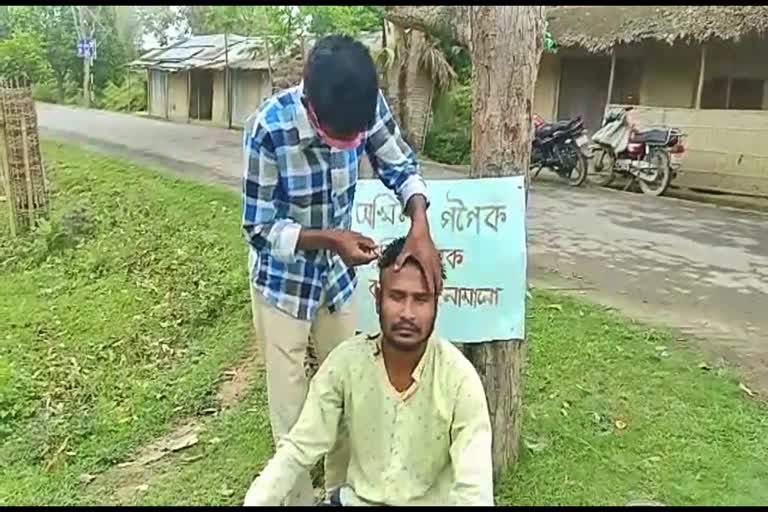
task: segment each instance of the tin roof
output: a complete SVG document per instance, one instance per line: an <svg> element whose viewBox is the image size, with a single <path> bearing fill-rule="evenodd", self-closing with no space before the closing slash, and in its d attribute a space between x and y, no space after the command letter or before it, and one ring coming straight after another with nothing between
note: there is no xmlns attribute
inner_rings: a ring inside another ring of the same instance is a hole
<svg viewBox="0 0 768 512"><path fill-rule="evenodd" d="M131 67L155 69L164 71L175 72L193 69L223 70L228 62L231 69L243 69L252 70L267 69L266 46L264 39L256 37L246 37L233 34L228 34L226 38L227 42L225 49L225 36L221 34L213 34L190 37L165 47L151 50L129 64Z"/></svg>

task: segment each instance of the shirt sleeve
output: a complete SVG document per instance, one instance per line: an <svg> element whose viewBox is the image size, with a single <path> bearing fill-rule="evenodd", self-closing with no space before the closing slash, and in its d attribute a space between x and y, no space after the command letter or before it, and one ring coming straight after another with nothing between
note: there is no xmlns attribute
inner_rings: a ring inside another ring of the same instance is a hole
<svg viewBox="0 0 768 512"><path fill-rule="evenodd" d="M421 195L427 199L426 185L419 173L419 168L414 152L403 138L401 132L381 91L379 91L378 103L374 125L369 131L366 140L365 148L374 172L386 187L396 193L404 210L411 196Z"/></svg>
<svg viewBox="0 0 768 512"><path fill-rule="evenodd" d="M301 226L290 219L277 219L276 194L279 184L279 171L275 154L276 149L269 132L261 122L256 121L244 134L243 148L244 154L244 171L242 183L243 201L242 229L248 243L258 251L268 250L273 258L285 263L293 263Z"/></svg>
<svg viewBox="0 0 768 512"><path fill-rule="evenodd" d="M319 459L333 448L337 438L339 422L342 416L343 404L343 378L338 369L344 367L337 362L332 351L311 381L308 394L303 408L298 420L288 435L278 442L276 453L250 487L244 501L244 506L279 506L293 487L300 472L304 470L310 470Z"/></svg>
<svg viewBox="0 0 768 512"><path fill-rule="evenodd" d="M494 506L492 455L492 438L489 414L484 390L479 377L474 371L464 380L459 388L451 431L450 456L454 473L454 482L451 491L452 505L483 506Z"/></svg>

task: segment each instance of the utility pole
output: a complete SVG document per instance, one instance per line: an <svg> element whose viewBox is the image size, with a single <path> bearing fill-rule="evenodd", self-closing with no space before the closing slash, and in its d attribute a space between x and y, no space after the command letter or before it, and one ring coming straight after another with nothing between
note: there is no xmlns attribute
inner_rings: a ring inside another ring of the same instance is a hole
<svg viewBox="0 0 768 512"><path fill-rule="evenodd" d="M78 44L92 40L93 36L93 30L88 31L85 10L89 7L85 6L72 6L72 11L76 19L76 27L78 31ZM89 51L83 51L83 106L87 108L90 107L91 93L91 68L93 56Z"/></svg>

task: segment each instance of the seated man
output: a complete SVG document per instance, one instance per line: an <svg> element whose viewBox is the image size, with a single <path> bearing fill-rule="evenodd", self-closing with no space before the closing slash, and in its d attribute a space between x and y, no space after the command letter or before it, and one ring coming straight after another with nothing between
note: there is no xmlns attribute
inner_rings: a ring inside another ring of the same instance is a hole
<svg viewBox="0 0 768 512"><path fill-rule="evenodd" d="M334 446L340 429L349 435L350 457L345 484L328 497L330 504L347 506L362 505L493 505L493 494L490 421L484 391L475 369L457 348L433 334L439 297L429 291L423 269L410 257L395 271L405 240L401 238L391 243L379 259L380 273L376 297L381 333L373 336L360 335L344 342L332 351L313 378L301 415L289 434L278 443L276 453L248 490L244 505L278 505L292 487L298 474L310 468Z"/></svg>

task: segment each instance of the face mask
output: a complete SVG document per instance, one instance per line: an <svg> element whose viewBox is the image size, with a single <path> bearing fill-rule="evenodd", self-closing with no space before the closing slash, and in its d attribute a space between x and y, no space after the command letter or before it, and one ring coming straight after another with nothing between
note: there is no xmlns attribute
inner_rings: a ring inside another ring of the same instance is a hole
<svg viewBox="0 0 768 512"><path fill-rule="evenodd" d="M307 110L310 123L322 142L331 147L341 150L351 150L357 148L361 143L362 137L362 133L358 133L353 137L349 139L342 139L331 137L322 127L310 103L307 100Z"/></svg>

